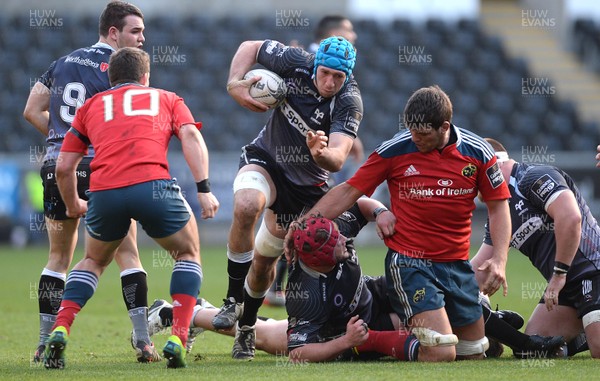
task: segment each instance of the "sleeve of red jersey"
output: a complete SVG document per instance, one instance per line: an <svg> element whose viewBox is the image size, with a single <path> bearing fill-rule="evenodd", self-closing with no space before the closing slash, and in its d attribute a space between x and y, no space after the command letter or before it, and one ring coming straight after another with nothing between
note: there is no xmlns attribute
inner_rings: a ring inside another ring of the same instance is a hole
<svg viewBox="0 0 600 381"><path fill-rule="evenodd" d="M364 194L370 197L379 185L388 178L390 160L383 159L376 151L370 154L367 160L347 182L350 185L361 191Z"/></svg>
<svg viewBox="0 0 600 381"><path fill-rule="evenodd" d="M194 124L199 131L202 127L202 122L195 122L194 118L191 112L181 97L176 97L173 107L173 130L176 136L179 138L179 131L181 127L186 124Z"/></svg>
<svg viewBox="0 0 600 381"><path fill-rule="evenodd" d="M483 170L478 173L478 189L482 196L484 201L502 200L510 198L510 192L507 183L503 177L502 172L495 156L492 157L487 163L483 163L482 166Z"/></svg>

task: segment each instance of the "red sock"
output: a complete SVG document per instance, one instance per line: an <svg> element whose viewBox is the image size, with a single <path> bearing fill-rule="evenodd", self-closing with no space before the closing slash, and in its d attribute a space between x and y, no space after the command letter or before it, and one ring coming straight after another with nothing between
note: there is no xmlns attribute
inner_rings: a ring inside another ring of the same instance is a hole
<svg viewBox="0 0 600 381"><path fill-rule="evenodd" d="M58 314L55 323L52 328L53 330L59 326L63 326L67 329L67 333L70 334L71 325L72 325L77 314L82 308L79 304L69 300L62 300Z"/></svg>
<svg viewBox="0 0 600 381"><path fill-rule="evenodd" d="M397 359L405 361L416 361L418 354L418 349L420 345L416 337L405 330L393 331L379 331L369 330L369 336L366 342L356 348L357 353L368 352L375 352L396 358Z"/></svg>
<svg viewBox="0 0 600 381"><path fill-rule="evenodd" d="M186 294L172 294L173 302L173 311L172 334L177 336L180 338L183 345L185 347L187 341L189 328L194 306L196 305L196 298Z"/></svg>

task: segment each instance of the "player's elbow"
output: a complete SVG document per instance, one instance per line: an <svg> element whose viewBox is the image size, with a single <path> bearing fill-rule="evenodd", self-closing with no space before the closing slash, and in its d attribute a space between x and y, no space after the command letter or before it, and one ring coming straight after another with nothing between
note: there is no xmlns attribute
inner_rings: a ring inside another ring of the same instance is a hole
<svg viewBox="0 0 600 381"><path fill-rule="evenodd" d="M35 116L36 114L33 108L28 102L25 107L23 112L23 116L25 120L26 120L30 123L35 120Z"/></svg>

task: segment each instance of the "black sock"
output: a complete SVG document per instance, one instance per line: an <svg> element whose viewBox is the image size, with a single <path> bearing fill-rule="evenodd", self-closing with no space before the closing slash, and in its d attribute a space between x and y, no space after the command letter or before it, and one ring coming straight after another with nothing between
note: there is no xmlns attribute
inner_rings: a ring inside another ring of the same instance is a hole
<svg viewBox="0 0 600 381"><path fill-rule="evenodd" d="M529 336L522 333L500 318L492 312L489 308L482 306L483 315L485 324L485 334L512 348L520 349L525 347Z"/></svg>
<svg viewBox="0 0 600 381"><path fill-rule="evenodd" d="M159 317L161 318L161 322L163 326L164 327L168 327L172 326L173 313L173 309L171 308L162 308L159 312Z"/></svg>
<svg viewBox="0 0 600 381"><path fill-rule="evenodd" d="M148 294L147 277L145 273L141 271L135 272L121 277L122 291L123 299L128 310L141 307L147 307L148 303L147 294Z"/></svg>
<svg viewBox="0 0 600 381"><path fill-rule="evenodd" d="M254 298L249 295L244 288L244 306L243 313L241 317L238 322L239 327L245 326L253 326L256 324L258 312L259 309L263 303L264 297L258 298Z"/></svg>
<svg viewBox="0 0 600 381"><path fill-rule="evenodd" d="M270 291L275 292L284 290L284 279L286 275L287 265L287 260L283 254L278 261L276 265L276 273L274 282L271 286Z"/></svg>
<svg viewBox="0 0 600 381"><path fill-rule="evenodd" d="M576 354L584 351L589 350L589 348L585 334L585 333L582 332L577 336L569 342L567 344L567 354L568 356L572 356Z"/></svg>
<svg viewBox="0 0 600 381"><path fill-rule="evenodd" d="M65 285L65 281L59 278L47 275L41 275L38 287L38 296L39 312L42 314L57 315L59 310Z"/></svg>
<svg viewBox="0 0 600 381"><path fill-rule="evenodd" d="M228 259L227 271L229 276L229 280L227 294L227 298L232 297L237 301L235 302L240 302L244 299L244 295L243 291L245 279L251 265L252 261L242 263L231 261L233 260Z"/></svg>

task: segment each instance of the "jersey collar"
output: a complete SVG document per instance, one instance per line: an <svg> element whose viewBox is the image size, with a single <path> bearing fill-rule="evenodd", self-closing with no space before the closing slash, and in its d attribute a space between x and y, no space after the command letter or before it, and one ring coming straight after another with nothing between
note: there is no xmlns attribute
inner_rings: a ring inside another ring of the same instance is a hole
<svg viewBox="0 0 600 381"><path fill-rule="evenodd" d="M106 43L98 41L98 42L91 47L96 48L101 48L108 49L114 52L115 50L113 47Z"/></svg>

